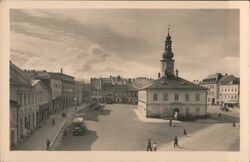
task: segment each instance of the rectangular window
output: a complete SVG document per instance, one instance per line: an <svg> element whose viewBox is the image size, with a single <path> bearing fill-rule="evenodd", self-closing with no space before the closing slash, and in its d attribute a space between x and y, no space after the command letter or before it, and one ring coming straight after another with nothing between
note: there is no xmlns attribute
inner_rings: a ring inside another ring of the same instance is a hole
<svg viewBox="0 0 250 162"><path fill-rule="evenodd" d="M30 104L30 93L28 93L28 104Z"/></svg>
<svg viewBox="0 0 250 162"><path fill-rule="evenodd" d="M168 94L164 94L164 101L168 101Z"/></svg>
<svg viewBox="0 0 250 162"><path fill-rule="evenodd" d="M189 101L189 94L185 94L185 101Z"/></svg>
<svg viewBox="0 0 250 162"><path fill-rule="evenodd" d="M196 113L199 113L199 110L201 109L197 108L196 109Z"/></svg>
<svg viewBox="0 0 250 162"><path fill-rule="evenodd" d="M185 108L185 113L188 114L189 114L189 108Z"/></svg>
<svg viewBox="0 0 250 162"><path fill-rule="evenodd" d="M200 94L196 94L196 101L200 101Z"/></svg>
<svg viewBox="0 0 250 162"><path fill-rule="evenodd" d="M24 92L24 105L26 105L27 104L26 95Z"/></svg>
<svg viewBox="0 0 250 162"><path fill-rule="evenodd" d="M153 100L156 101L157 101L157 94L154 94L153 96Z"/></svg>
<svg viewBox="0 0 250 162"><path fill-rule="evenodd" d="M18 104L22 106L22 93L17 93L17 96Z"/></svg>
<svg viewBox="0 0 250 162"><path fill-rule="evenodd" d="M175 101L178 101L179 99L179 95L177 94L175 94Z"/></svg>

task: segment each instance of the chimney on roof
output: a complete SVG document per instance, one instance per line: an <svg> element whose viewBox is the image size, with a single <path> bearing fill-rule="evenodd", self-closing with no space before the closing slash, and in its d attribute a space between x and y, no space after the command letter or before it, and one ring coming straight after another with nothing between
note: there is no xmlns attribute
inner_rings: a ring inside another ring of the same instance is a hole
<svg viewBox="0 0 250 162"><path fill-rule="evenodd" d="M176 71L176 78L178 78L178 73L180 72L176 69L175 73Z"/></svg>
<svg viewBox="0 0 250 162"><path fill-rule="evenodd" d="M225 73L225 77L226 76L229 74Z"/></svg>
<svg viewBox="0 0 250 162"><path fill-rule="evenodd" d="M63 74L63 69L61 68L60 72L61 70L61 74Z"/></svg>
<svg viewBox="0 0 250 162"><path fill-rule="evenodd" d="M161 74L159 72L158 74L158 78L161 78Z"/></svg>
<svg viewBox="0 0 250 162"><path fill-rule="evenodd" d="M120 80L120 75L118 75L118 80Z"/></svg>

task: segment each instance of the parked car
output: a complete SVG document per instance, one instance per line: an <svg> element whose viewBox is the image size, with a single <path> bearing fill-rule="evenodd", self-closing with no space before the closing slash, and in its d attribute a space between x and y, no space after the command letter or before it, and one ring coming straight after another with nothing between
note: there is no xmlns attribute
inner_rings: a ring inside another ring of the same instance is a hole
<svg viewBox="0 0 250 162"><path fill-rule="evenodd" d="M73 135L82 135L86 130L86 125L84 121L84 118L80 117L75 117L77 118L74 118L72 122L73 128Z"/></svg>
<svg viewBox="0 0 250 162"><path fill-rule="evenodd" d="M229 110L230 109L225 106L224 106L220 109L223 111L224 111L228 112Z"/></svg>

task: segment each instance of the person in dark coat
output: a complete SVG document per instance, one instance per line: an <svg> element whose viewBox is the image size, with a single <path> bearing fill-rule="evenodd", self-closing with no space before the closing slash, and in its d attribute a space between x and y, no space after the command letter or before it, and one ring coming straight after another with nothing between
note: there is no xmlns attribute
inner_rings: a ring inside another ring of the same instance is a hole
<svg viewBox="0 0 250 162"><path fill-rule="evenodd" d="M152 151L152 148L150 139L148 139L147 151Z"/></svg>
<svg viewBox="0 0 250 162"><path fill-rule="evenodd" d="M169 122L169 124L172 128L172 118Z"/></svg>
<svg viewBox="0 0 250 162"><path fill-rule="evenodd" d="M51 143L49 139L47 138L45 142L46 144L46 150L49 150L50 146L50 142Z"/></svg>
<svg viewBox="0 0 250 162"><path fill-rule="evenodd" d="M237 126L236 125L234 121L233 123L233 127Z"/></svg>
<svg viewBox="0 0 250 162"><path fill-rule="evenodd" d="M186 129L184 129L183 134L185 137L187 134Z"/></svg>
<svg viewBox="0 0 250 162"><path fill-rule="evenodd" d="M175 136L174 141L174 149L175 147L175 146L179 147L178 143L178 139L177 136Z"/></svg>

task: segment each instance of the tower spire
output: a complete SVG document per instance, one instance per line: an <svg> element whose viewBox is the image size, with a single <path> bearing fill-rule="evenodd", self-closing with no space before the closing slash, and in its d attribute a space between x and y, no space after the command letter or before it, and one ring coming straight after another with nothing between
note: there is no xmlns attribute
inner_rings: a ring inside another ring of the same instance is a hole
<svg viewBox="0 0 250 162"><path fill-rule="evenodd" d="M170 35L169 32L170 29L170 25L168 25L168 37Z"/></svg>

